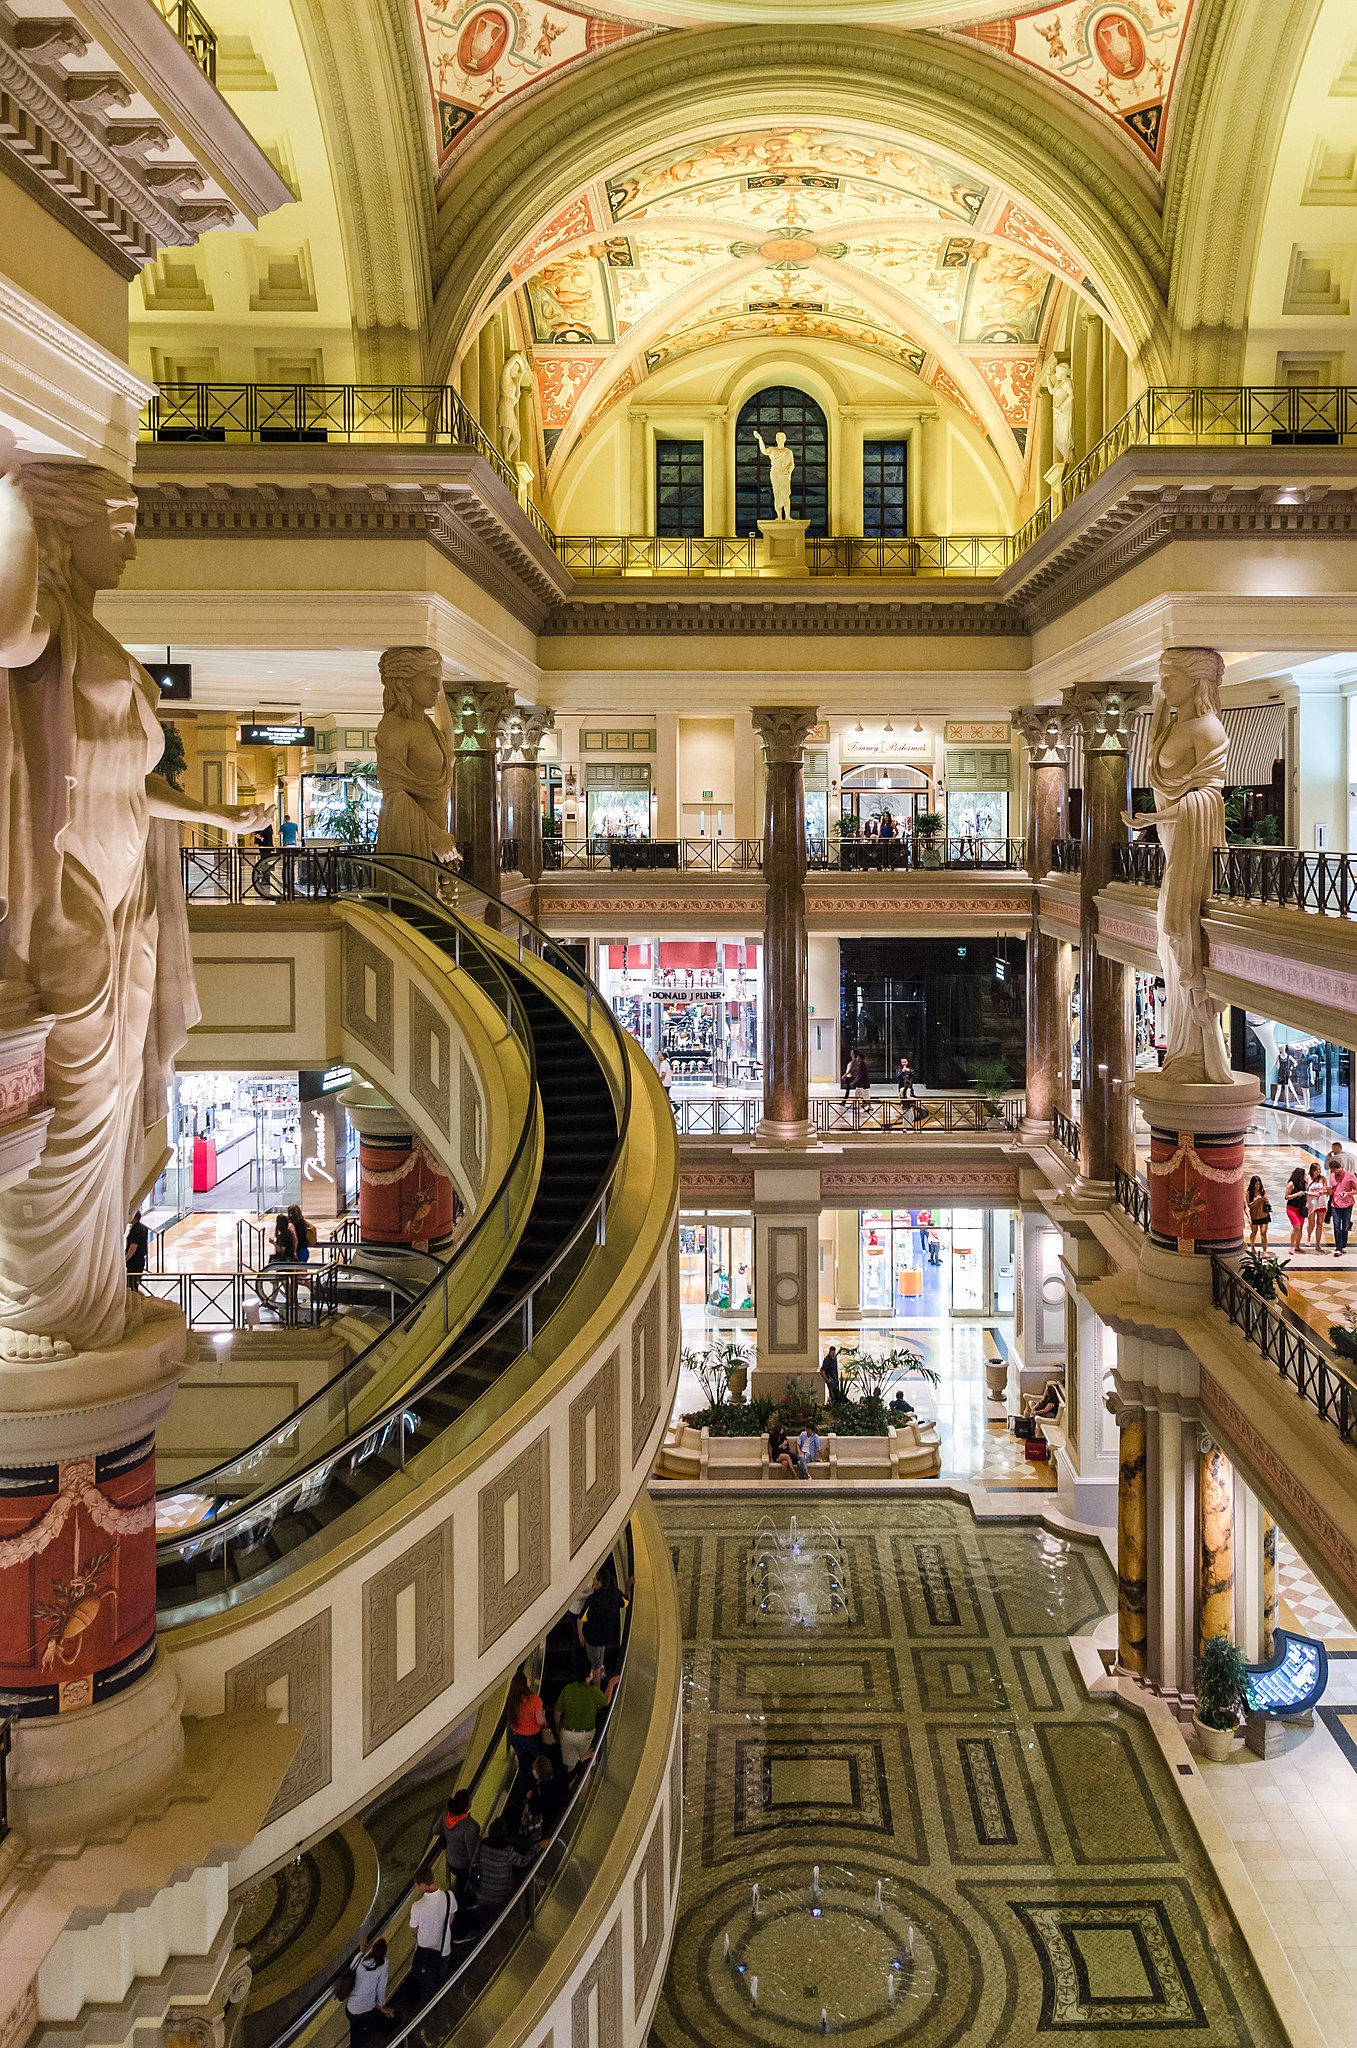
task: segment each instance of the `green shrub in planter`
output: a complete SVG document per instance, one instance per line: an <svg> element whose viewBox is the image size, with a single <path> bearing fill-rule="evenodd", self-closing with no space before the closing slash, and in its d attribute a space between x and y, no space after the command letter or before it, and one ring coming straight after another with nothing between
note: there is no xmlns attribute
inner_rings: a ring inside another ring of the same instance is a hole
<svg viewBox="0 0 1357 2048"><path fill-rule="evenodd" d="M1330 1342L1339 1356L1353 1362L1357 1362L1357 1322L1351 1324L1330 1326L1329 1333Z"/></svg>
<svg viewBox="0 0 1357 2048"><path fill-rule="evenodd" d="M1196 1663L1195 1676L1197 1718L1205 1727L1230 1732L1237 1727L1248 1710L1248 1670L1242 1652L1225 1634L1208 1638Z"/></svg>
<svg viewBox="0 0 1357 2048"><path fill-rule="evenodd" d="M1284 1276L1290 1261L1249 1248L1242 1255L1240 1270L1241 1277L1262 1299L1271 1301L1287 1294L1288 1286Z"/></svg>

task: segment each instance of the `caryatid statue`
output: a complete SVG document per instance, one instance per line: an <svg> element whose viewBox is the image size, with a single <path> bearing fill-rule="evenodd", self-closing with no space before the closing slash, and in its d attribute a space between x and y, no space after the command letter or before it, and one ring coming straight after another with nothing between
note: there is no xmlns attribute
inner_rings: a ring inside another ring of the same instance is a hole
<svg viewBox="0 0 1357 2048"><path fill-rule="evenodd" d="M505 362L500 378L497 411L500 451L507 463L513 466L523 441L518 416L520 395L533 381L531 368L521 352L513 352Z"/></svg>
<svg viewBox="0 0 1357 2048"><path fill-rule="evenodd" d="M794 452L787 446L785 431L777 431L774 445L770 448L765 442L760 432L756 430L754 435L762 455L768 460L775 517L780 520L790 520L791 479L795 466Z"/></svg>
<svg viewBox="0 0 1357 2048"><path fill-rule="evenodd" d="M1203 918L1212 887L1214 850L1226 842L1223 798L1228 739L1219 711L1223 663L1219 653L1206 648L1178 648L1163 653L1152 711L1148 766L1156 809L1125 818L1134 829L1156 826L1164 854L1164 873L1157 904L1158 955L1166 993L1166 1051L1162 1072L1166 1082L1229 1083L1233 1078L1220 1020L1220 1007L1207 991Z"/></svg>
<svg viewBox="0 0 1357 2048"><path fill-rule="evenodd" d="M376 730L376 768L382 799L375 850L383 856L412 856L423 862L456 863L460 856L449 828L449 805L452 776L452 724L443 687L442 658L434 649L414 646L386 649L379 662L383 694L383 715Z"/></svg>
<svg viewBox="0 0 1357 2048"><path fill-rule="evenodd" d="M69 459L19 463L0 455L0 784L9 810L0 838L0 896L9 906L0 934L4 976L31 984L54 1021L46 1045L46 1093L52 1112L42 1156L25 1179L0 1194L0 1359L48 1360L117 1343L142 1302L127 1290L124 1244L130 1202L139 1190L145 1129L163 1117L172 1063L197 1015L176 825L187 820L238 835L260 829L269 809L197 804L154 772L164 749L156 682L94 617L95 594L116 586L135 551L136 498L128 485L107 470Z"/></svg>

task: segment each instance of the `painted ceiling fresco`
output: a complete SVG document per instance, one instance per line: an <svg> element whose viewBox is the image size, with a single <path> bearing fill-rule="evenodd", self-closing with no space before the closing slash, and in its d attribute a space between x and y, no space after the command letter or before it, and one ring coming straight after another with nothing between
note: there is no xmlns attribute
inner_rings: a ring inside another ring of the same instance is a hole
<svg viewBox="0 0 1357 2048"><path fill-rule="evenodd" d="M1064 86L1116 122L1158 170L1163 160L1172 97L1195 0L1061 0L1061 4L1025 10L1008 18L961 27L953 33L973 39Z"/></svg>
<svg viewBox="0 0 1357 2048"><path fill-rule="evenodd" d="M605 18L571 7L525 3L521 0L420 0L418 14L437 126L439 161L442 166L479 121L494 113L525 89L576 64L615 43L648 31L640 25Z"/></svg>
<svg viewBox="0 0 1357 2048"><path fill-rule="evenodd" d="M954 162L844 129L790 125L746 134L721 133L671 149L596 181L540 229L512 262L496 298L516 297L533 360L549 456L564 456L590 419L645 376L683 356L730 341L793 338L833 341L867 350L918 375L990 437L1010 470L1020 471L1040 367L1062 286L1074 287L1102 307L1095 283L1053 230L1007 194Z"/></svg>
<svg viewBox="0 0 1357 2048"><path fill-rule="evenodd" d="M1195 0L1063 0L992 19L992 0L977 0L972 20L958 19L936 33L966 37L1072 91L1127 137L1157 170L1162 164L1173 94ZM437 131L440 170L477 125L494 115L531 85L559 76L624 40L673 30L645 7L629 7L622 19L617 11L512 0L416 0ZM932 197L944 217L957 217L956 195L936 183L930 159L868 148L863 154L870 190L877 196L886 156L905 158L896 168L917 197ZM851 164L834 139L826 140L826 169L851 178ZM743 176L758 172L756 143L740 168ZM665 204L660 191L648 183L643 205ZM857 193L855 203L889 203ZM765 174L776 175L776 164L764 163ZM720 203L714 192L699 204ZM923 184L908 181L922 170Z"/></svg>

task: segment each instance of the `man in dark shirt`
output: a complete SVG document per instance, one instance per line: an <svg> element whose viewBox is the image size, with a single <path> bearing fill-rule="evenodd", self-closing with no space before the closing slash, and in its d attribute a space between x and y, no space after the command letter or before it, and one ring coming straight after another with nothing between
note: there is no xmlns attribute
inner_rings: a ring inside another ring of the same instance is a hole
<svg viewBox="0 0 1357 2048"><path fill-rule="evenodd" d="M578 1629L579 1641L588 1654L591 1670L608 1669L610 1674L616 1670L627 1598L618 1590L611 1568L605 1565L595 1576L593 1588L579 1618Z"/></svg>
<svg viewBox="0 0 1357 2048"><path fill-rule="evenodd" d="M128 1286L133 1291L140 1291L141 1277L146 1270L149 1239L149 1230L142 1220L141 1211L137 1210L128 1229L125 1246L125 1258Z"/></svg>

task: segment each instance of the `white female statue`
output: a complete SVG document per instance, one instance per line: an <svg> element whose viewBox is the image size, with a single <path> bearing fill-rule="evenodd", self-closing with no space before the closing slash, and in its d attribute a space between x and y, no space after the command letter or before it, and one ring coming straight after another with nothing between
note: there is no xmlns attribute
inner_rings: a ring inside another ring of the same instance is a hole
<svg viewBox="0 0 1357 2048"><path fill-rule="evenodd" d="M1056 357L1050 362L1043 383L1052 401L1052 445L1055 462L1067 466L1073 459L1075 387L1070 366L1063 358Z"/></svg>
<svg viewBox="0 0 1357 2048"><path fill-rule="evenodd" d="M123 1337L130 1313L124 1247L130 1201L139 1191L145 1130L164 1116L169 1069L198 1016L178 855L178 821L192 820L236 834L257 830L270 815L264 807L208 807L176 791L154 771L164 748L156 683L94 617L95 593L116 586L135 551L135 496L109 471L71 460L13 463L0 454L0 781L9 809L0 844L0 895L9 908L0 936L6 977L31 983L53 1023L46 1049L46 1093L53 1112L42 1157L23 1181L0 1194L0 1358L42 1360L114 1344Z"/></svg>
<svg viewBox="0 0 1357 2048"><path fill-rule="evenodd" d="M516 351L505 362L500 378L497 411L500 451L506 462L513 466L522 442L519 420L519 402L521 393L533 382L532 372L523 354Z"/></svg>
<svg viewBox="0 0 1357 2048"><path fill-rule="evenodd" d="M1221 656L1208 648L1179 648L1164 652L1153 705L1149 751L1149 772L1156 810L1125 818L1135 829L1156 825L1164 854L1164 874L1157 905L1158 954L1166 992L1166 1052L1162 1073L1166 1082L1229 1083L1233 1078L1220 1022L1220 1009L1206 987L1203 916L1212 888L1214 850L1225 843L1223 795L1228 739L1220 714Z"/></svg>
<svg viewBox="0 0 1357 2048"><path fill-rule="evenodd" d="M380 856L413 856L422 861L457 862L459 855L448 825L452 771L451 720L443 687L441 656L434 650L421 647L396 647L383 652L379 665L383 689L383 714L376 731L377 777L383 795L375 849Z"/></svg>

